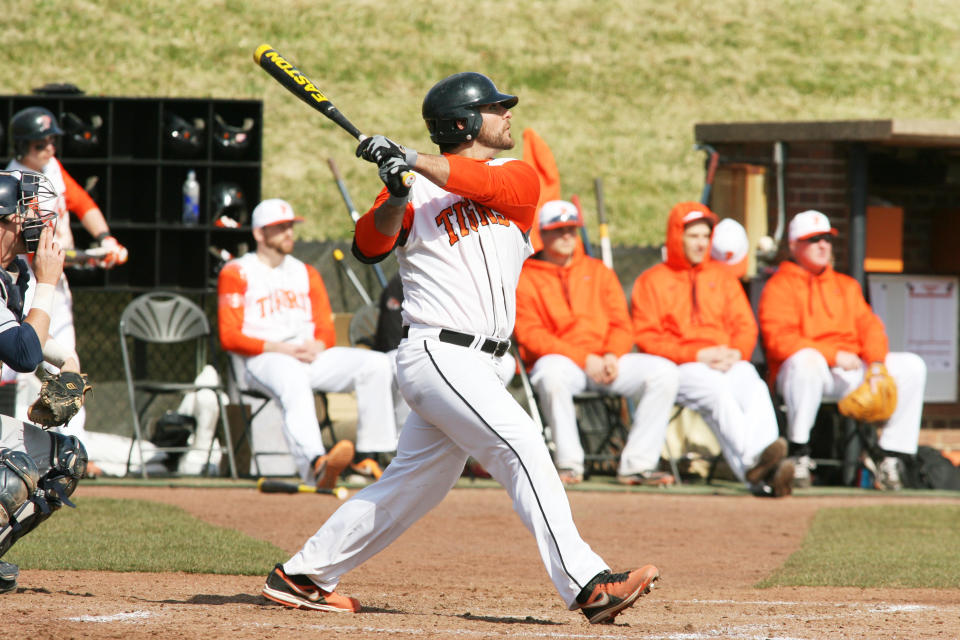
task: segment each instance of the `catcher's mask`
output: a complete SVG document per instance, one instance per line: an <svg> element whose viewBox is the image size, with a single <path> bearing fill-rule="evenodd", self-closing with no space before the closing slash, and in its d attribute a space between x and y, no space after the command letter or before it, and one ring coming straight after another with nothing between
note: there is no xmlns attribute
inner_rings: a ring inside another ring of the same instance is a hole
<svg viewBox="0 0 960 640"><path fill-rule="evenodd" d="M5 219L15 215L21 217L20 232L27 253L35 252L39 243L40 234L45 224L55 231L57 219L56 204L58 197L52 184L46 176L35 171L0 171L0 218Z"/></svg>
<svg viewBox="0 0 960 640"><path fill-rule="evenodd" d="M204 141L203 136L205 124L201 118L196 118L191 122L171 112L166 112L164 116L165 127L164 132L164 143L166 147L172 154L182 157L189 157L196 156L202 150Z"/></svg>
<svg viewBox="0 0 960 640"><path fill-rule="evenodd" d="M61 118L65 132L63 139L64 148L67 153L74 155L86 156L95 154L100 148L101 144L100 133L103 123L103 118L97 114L91 115L88 123L78 115L70 112L62 113Z"/></svg>
<svg viewBox="0 0 960 640"><path fill-rule="evenodd" d="M214 114L214 130L213 143L216 150L223 155L234 157L242 155L248 147L250 142L250 132L254 126L255 122L253 118L245 118L240 126L235 126L228 123L218 114Z"/></svg>

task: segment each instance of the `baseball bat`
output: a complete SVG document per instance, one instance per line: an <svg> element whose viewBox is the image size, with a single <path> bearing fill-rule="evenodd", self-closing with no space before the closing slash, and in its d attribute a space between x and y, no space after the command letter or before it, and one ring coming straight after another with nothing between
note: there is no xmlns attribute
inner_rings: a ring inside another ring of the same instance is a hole
<svg viewBox="0 0 960 640"><path fill-rule="evenodd" d="M372 304L372 300L354 272L350 266L343 262L344 256L343 252L339 249L334 249L333 255L338 264L344 271L351 282L363 300L365 304Z"/></svg>
<svg viewBox="0 0 960 640"><path fill-rule="evenodd" d="M705 144L695 144L695 150L702 150L708 154L705 181L703 189L701 194L700 203L709 205L709 202L713 183L719 161L719 154L712 146Z"/></svg>
<svg viewBox="0 0 960 640"><path fill-rule="evenodd" d="M610 241L608 224L606 218L602 179L597 176L594 181L597 210L602 261L609 269L613 270L613 262L611 241Z"/></svg>
<svg viewBox="0 0 960 640"><path fill-rule="evenodd" d="M586 228L584 216L579 197L576 193L571 198L571 202L575 205L581 222L580 233L582 243L585 254L590 257L593 257L593 251L589 240L588 233Z"/></svg>
<svg viewBox="0 0 960 640"><path fill-rule="evenodd" d="M253 55L254 60L257 64L290 92L334 122L356 139L362 142L367 137L358 130L318 88L310 79L268 44L261 44L255 51ZM402 174L403 183L408 187L412 185L416 177L414 171L407 171Z"/></svg>
<svg viewBox="0 0 960 640"><path fill-rule="evenodd" d="M359 213L355 207L334 160L331 156L327 161L343 200L354 223L358 221L360 217ZM382 290L387 287L387 280L380 264L375 262L372 266Z"/></svg>
<svg viewBox="0 0 960 640"><path fill-rule="evenodd" d="M258 479L257 486L258 491L265 493L284 493L288 494L303 493L311 493L328 495L332 495L343 501L347 496L347 490L343 487L339 487L332 489L324 489L300 483L298 484L261 477Z"/></svg>

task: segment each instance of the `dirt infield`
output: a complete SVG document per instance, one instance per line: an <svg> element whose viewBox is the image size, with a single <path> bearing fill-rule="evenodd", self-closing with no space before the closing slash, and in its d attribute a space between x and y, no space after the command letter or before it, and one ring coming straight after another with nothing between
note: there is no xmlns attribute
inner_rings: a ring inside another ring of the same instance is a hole
<svg viewBox="0 0 960 640"><path fill-rule="evenodd" d="M181 638L189 640L283 638L509 638L588 639L655 638L690 640L713 638L957 638L960 634L960 591L829 588L754 589L752 585L775 569L798 547L815 512L822 507L932 500L894 497L797 497L776 501L745 497L571 491L573 513L586 540L617 570L652 562L662 569L661 586L618 617L615 625L590 626L578 612L568 612L556 595L540 563L533 540L514 513L504 491L496 489L457 489L386 551L344 578L340 591L358 598L365 609L359 616L290 610L271 604L258 594L264 578L204 575L23 571L17 591L0 597L0 638ZM270 541L293 553L337 506L336 500L312 495L263 495L251 490L110 487L83 484L76 495L153 500L182 507L200 519Z"/></svg>

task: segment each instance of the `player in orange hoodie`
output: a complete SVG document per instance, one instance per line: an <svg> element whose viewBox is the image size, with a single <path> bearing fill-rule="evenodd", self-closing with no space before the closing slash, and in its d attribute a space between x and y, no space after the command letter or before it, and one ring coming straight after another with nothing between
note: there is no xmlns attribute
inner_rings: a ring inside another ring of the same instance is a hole
<svg viewBox="0 0 960 640"><path fill-rule="evenodd" d="M579 226L583 226L574 204L560 200L547 201L540 211L540 233L545 247L525 262L518 283L515 333L522 358L531 368L531 383L535 387L548 424L553 428L557 467L565 485L581 482L584 469L584 452L579 439L573 395L589 389L607 391L631 398L635 404L631 430L619 461L618 481L623 484L671 484L673 476L656 470L677 391L678 374L676 365L667 359L646 354L630 353L633 348L631 325L623 289L615 273L600 261L576 251Z"/></svg>
<svg viewBox="0 0 960 640"><path fill-rule="evenodd" d="M752 354L757 338L757 325L743 287L728 267L710 259L710 236L718 217L704 205L693 202L682 202L673 207L668 218L665 261L648 269L637 278L631 296L634 340L642 351L668 358L679 365L680 377L677 402L700 413L717 438L725 458L734 473L758 495L785 496L792 492L793 464L786 459L787 441L778 437L778 428L768 389L751 363L744 359Z"/></svg>
<svg viewBox="0 0 960 640"><path fill-rule="evenodd" d="M815 465L810 458L809 436L822 400L838 400L860 385L869 366L885 365L898 387L898 402L894 413L885 424L879 445L886 453L876 474L881 489L898 489L902 487L900 457L916 454L922 412L926 367L922 358L913 353L890 353L884 325L866 302L858 282L832 269L832 239L837 233L823 212L809 210L795 215L789 226L788 239L792 260L783 262L765 286L758 310L772 382L783 397L787 408L787 433L791 457L796 459L795 486L809 486Z"/></svg>

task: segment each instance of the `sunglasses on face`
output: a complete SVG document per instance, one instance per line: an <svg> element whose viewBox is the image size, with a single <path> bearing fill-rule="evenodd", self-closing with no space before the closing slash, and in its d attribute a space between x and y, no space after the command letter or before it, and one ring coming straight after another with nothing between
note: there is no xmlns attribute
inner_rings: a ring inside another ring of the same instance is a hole
<svg viewBox="0 0 960 640"><path fill-rule="evenodd" d="M41 151L47 148L48 146L56 144L56 140L53 136L45 139L31 142L31 148L35 151Z"/></svg>
<svg viewBox="0 0 960 640"><path fill-rule="evenodd" d="M819 235L813 236L804 240L807 243L811 244L815 244L820 242L825 241L832 244L834 237L830 234L821 234Z"/></svg>

